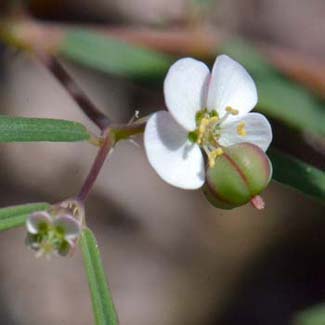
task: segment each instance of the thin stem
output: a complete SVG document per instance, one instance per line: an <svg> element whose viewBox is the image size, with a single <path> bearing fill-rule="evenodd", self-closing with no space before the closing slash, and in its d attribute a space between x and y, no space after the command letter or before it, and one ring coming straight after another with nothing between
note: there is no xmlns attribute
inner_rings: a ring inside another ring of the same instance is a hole
<svg viewBox="0 0 325 325"><path fill-rule="evenodd" d="M141 122L139 123L134 123L131 125L116 125L103 131L103 136L101 146L94 161L90 171L76 199L81 202L84 202L87 198L92 188L108 155L110 151L113 147L119 140L128 139L130 136L138 134L143 133L146 122Z"/></svg>
<svg viewBox="0 0 325 325"><path fill-rule="evenodd" d="M102 141L100 144L100 148L95 159L87 177L81 188L79 193L75 199L80 202L84 203L93 187L103 165L110 151L116 142L120 140L126 139L135 134L143 133L145 125L147 119L145 118L140 121L127 125L116 125L109 128L108 127L111 123L107 116L102 113L91 101L55 57L43 53L35 51L41 61L56 78L67 91L80 107L83 112L102 130Z"/></svg>
<svg viewBox="0 0 325 325"><path fill-rule="evenodd" d="M88 175L76 199L81 202L84 202L87 198L96 180L105 161L107 157L115 142L114 138L112 137L112 133L107 129L104 133L104 140L99 150L95 159Z"/></svg>
<svg viewBox="0 0 325 325"><path fill-rule="evenodd" d="M95 105L88 97L74 80L60 63L55 57L41 53L37 53L38 57L48 69L56 78L71 96L79 106L85 115L97 125L101 130L105 130L111 122L108 117L99 110Z"/></svg>

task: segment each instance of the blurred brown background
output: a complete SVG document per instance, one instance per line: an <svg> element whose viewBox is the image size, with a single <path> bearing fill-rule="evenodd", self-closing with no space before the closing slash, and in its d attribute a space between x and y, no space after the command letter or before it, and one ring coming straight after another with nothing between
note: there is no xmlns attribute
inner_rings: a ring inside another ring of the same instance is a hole
<svg viewBox="0 0 325 325"><path fill-rule="evenodd" d="M265 191L266 210L259 212L248 206L231 211L217 210L209 206L200 192L178 190L163 183L149 166L139 138L140 148L126 142L119 144L103 170L88 203L87 210L88 222L97 236L120 319L121 325L157 325L244 324L257 325L290 324L296 312L325 299L325 271L324 206L290 189L274 183ZM83 22L130 26L145 26L156 29L187 24L196 16L201 14L201 22L216 30L240 35L252 40L263 41L320 58L325 56L325 2L321 0L300 1L290 0L230 0L206 1L200 9L197 5L198 1L174 0L94 0L90 2L83 0L31 0L30 10L37 18L78 23ZM24 229L0 233L0 324L17 325L46 324L93 325L90 298L79 251L73 258L35 259L24 245ZM96 151L88 144L0 144L0 206L33 201L55 202L74 194L82 183ZM79 111L76 105L56 81L39 63L24 55L13 55L2 49L0 114L61 118L80 121L93 128ZM87 70L65 62L66 66L89 96L116 121L128 121L136 109L143 115L164 107L162 90L147 89L132 82Z"/></svg>

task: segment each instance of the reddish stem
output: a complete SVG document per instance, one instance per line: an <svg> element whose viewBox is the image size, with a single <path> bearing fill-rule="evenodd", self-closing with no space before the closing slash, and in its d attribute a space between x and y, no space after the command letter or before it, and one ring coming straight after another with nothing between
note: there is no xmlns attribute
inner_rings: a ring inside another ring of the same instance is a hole
<svg viewBox="0 0 325 325"><path fill-rule="evenodd" d="M105 161L109 153L113 146L114 142L114 141L111 134L109 130L107 130L104 134L104 140L99 150L95 159L88 175L76 199L81 202L84 202L87 198L96 180Z"/></svg>
<svg viewBox="0 0 325 325"><path fill-rule="evenodd" d="M106 129L110 123L110 121L108 117L100 111L84 92L55 57L42 53L38 52L38 56L41 61L56 78L66 90L79 106L85 115L91 120L102 130Z"/></svg>

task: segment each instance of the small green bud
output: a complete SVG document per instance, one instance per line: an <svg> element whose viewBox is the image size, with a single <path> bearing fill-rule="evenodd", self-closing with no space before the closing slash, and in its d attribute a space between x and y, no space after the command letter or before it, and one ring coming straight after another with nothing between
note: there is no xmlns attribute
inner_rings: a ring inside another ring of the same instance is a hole
<svg viewBox="0 0 325 325"><path fill-rule="evenodd" d="M230 209L240 206L252 201L254 206L258 208L263 208L262 200L260 207L253 203L260 201L255 199L266 187L271 180L272 172L272 165L266 154L257 146L250 143L240 143L223 149L224 153L217 158L213 167L208 167L206 175L206 182L203 188L203 192L210 203L217 208Z"/></svg>

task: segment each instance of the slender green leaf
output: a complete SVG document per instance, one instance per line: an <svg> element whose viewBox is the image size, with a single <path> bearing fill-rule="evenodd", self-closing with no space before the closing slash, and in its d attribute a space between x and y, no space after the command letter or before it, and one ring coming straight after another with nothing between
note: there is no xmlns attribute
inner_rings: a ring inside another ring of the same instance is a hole
<svg viewBox="0 0 325 325"><path fill-rule="evenodd" d="M0 231L10 230L8 229L19 227L24 225L29 214L24 214L22 215L13 216L10 218L5 218L7 219L0 220Z"/></svg>
<svg viewBox="0 0 325 325"><path fill-rule="evenodd" d="M293 324L296 325L324 325L325 323L325 304L319 304L321 305L314 306L306 310L301 312L296 316Z"/></svg>
<svg viewBox="0 0 325 325"><path fill-rule="evenodd" d="M28 204L13 206L0 209L0 231L7 230L14 227L22 226L25 222L27 217L33 212L40 211L48 209L49 205L48 203L32 203Z"/></svg>
<svg viewBox="0 0 325 325"><path fill-rule="evenodd" d="M105 272L102 263L96 240L90 229L87 228L83 230L80 241L80 246L82 251L89 285L90 289L95 320L97 325L114 325L118 324L117 316L110 291L108 285Z"/></svg>
<svg viewBox="0 0 325 325"><path fill-rule="evenodd" d="M320 135L325 135L325 115L324 104L303 87L294 82L289 80L279 73L274 67L267 63L263 56L252 46L246 42L237 40L225 43L222 49L223 51L242 63L252 75L257 85L259 95L258 110L265 113L271 117L275 118L300 131L307 130L312 133Z"/></svg>
<svg viewBox="0 0 325 325"><path fill-rule="evenodd" d="M85 127L81 124L76 122L64 120L37 118L13 117L0 115L0 142L25 142L42 141L65 142L69 142L87 140L90 136Z"/></svg>
<svg viewBox="0 0 325 325"><path fill-rule="evenodd" d="M107 73L134 78L153 78L165 74L171 62L169 57L154 51L138 46L129 44L115 38L98 33L80 29L73 29L67 33L60 47L59 52L62 56L66 57L76 62Z"/></svg>
<svg viewBox="0 0 325 325"><path fill-rule="evenodd" d="M268 152L268 154L273 164L273 179L277 181L292 187L306 194L318 199L324 200L325 196L325 172L318 169L299 160L288 155L287 155L273 149Z"/></svg>

